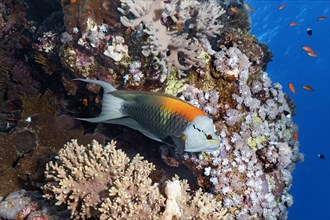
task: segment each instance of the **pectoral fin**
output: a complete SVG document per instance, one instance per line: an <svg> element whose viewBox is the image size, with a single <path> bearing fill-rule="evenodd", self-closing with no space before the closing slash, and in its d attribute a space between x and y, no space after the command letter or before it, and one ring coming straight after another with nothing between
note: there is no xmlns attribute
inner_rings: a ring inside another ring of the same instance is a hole
<svg viewBox="0 0 330 220"><path fill-rule="evenodd" d="M179 154L182 154L184 152L185 148L185 143L183 138L181 137L173 136L171 137L174 144L177 148Z"/></svg>

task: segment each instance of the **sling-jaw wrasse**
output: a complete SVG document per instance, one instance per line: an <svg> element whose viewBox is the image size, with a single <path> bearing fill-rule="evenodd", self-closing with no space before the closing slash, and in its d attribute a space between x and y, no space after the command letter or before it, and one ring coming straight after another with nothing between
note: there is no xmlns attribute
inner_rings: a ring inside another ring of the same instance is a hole
<svg viewBox="0 0 330 220"><path fill-rule="evenodd" d="M98 84L103 87L104 91L103 97L102 110L99 116L94 118L80 118L78 119L96 123L106 123L123 125L139 131L146 136L154 140L178 147L180 151L193 152L211 152L219 149L220 143L219 137L215 133L215 128L211 119L201 110L173 96L160 93L135 91L117 90L110 84L100 80L82 79L74 79L90 83Z"/></svg>

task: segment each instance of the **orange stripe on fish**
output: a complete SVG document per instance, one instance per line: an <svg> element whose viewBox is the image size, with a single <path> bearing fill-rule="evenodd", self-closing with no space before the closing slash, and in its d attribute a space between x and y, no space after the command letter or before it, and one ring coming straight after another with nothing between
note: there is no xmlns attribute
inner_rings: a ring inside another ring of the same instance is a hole
<svg viewBox="0 0 330 220"><path fill-rule="evenodd" d="M178 99L173 98L165 96L166 97L161 97L161 99L160 101L164 110L167 110L175 113L176 114L181 116L186 120L190 122L194 120L197 116L205 116L206 114L201 110L185 102Z"/></svg>
<svg viewBox="0 0 330 220"><path fill-rule="evenodd" d="M102 86L104 91L102 102L102 110L99 116L94 118L78 118L82 120L95 123L105 123L122 125L136 130L148 137L154 140L165 143L172 146L177 146L179 150L183 150L187 152L211 152L219 149L220 143L219 137L215 132L215 127L212 120L201 110L188 103L173 96L160 93L148 92L117 90L110 84L104 81L87 79L74 79L77 80L97 84Z"/></svg>

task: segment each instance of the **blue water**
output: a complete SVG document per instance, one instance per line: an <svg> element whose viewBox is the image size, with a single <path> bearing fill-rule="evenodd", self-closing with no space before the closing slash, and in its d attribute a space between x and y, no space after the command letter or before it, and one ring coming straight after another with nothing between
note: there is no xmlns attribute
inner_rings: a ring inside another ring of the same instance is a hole
<svg viewBox="0 0 330 220"><path fill-rule="evenodd" d="M273 60L269 63L267 71L272 81L281 83L285 92L289 95L296 105L296 115L293 119L299 127L299 135L300 151L304 154L305 162L297 164L296 168L293 174L293 185L290 191L294 198L294 204L289 209L289 219L330 219L329 190L330 186L329 177L330 146L329 139L330 133L329 110L329 98L330 94L329 81L329 29L329 1L265 1L251 0L247 2L256 10L252 17L252 33L261 41L267 43L273 53ZM301 47L306 45L312 48L318 56L317 58L310 57ZM292 94L287 86L290 81L295 86L296 94ZM303 89L302 85L311 85L315 90L311 92ZM322 21L317 21L318 16L326 15L328 18ZM314 33L310 37L306 32L306 28L311 28ZM290 28L289 23L294 21L299 24ZM278 6L282 4L286 5L282 10L278 10ZM323 154L325 159L320 159L317 154Z"/></svg>

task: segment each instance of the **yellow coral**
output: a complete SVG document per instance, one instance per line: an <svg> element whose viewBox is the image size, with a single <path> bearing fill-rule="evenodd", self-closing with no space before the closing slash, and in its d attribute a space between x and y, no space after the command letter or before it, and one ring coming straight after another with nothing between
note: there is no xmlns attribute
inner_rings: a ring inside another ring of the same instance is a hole
<svg viewBox="0 0 330 220"><path fill-rule="evenodd" d="M257 146L258 144L262 144L263 142L267 141L267 138L263 135L261 135L255 138L251 137L248 138L248 140L247 145L255 151L257 150Z"/></svg>

